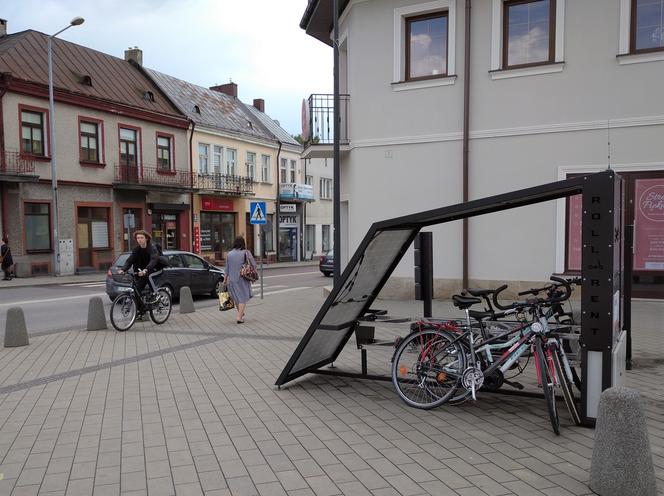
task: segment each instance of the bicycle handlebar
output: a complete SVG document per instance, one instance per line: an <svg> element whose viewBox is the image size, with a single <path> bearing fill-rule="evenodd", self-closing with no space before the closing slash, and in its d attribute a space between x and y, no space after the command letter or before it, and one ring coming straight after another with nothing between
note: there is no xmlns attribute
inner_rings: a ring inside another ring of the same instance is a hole
<svg viewBox="0 0 664 496"><path fill-rule="evenodd" d="M562 286L565 290L564 294L557 296L555 291L546 298L531 298L524 302L515 302L506 306L499 303L498 298L498 294L503 291L508 287L506 284L497 288L493 294L493 302L496 307L502 310L509 310L523 306L545 305L549 305L567 300L571 296L572 290L570 282L562 278L551 276L550 279L556 284L547 286L538 290L532 290L518 293L519 297L528 294L536 294L544 290L548 290L560 288Z"/></svg>

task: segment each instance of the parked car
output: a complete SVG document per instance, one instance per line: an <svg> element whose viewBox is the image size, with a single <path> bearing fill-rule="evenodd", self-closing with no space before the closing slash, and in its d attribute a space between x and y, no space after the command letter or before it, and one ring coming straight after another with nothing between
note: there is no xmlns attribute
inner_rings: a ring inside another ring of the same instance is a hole
<svg viewBox="0 0 664 496"><path fill-rule="evenodd" d="M165 250L164 253L172 267L165 268L161 274L155 278L155 282L159 287L163 287L169 290L174 298L178 298L181 287L188 286L193 294L209 294L216 297L221 290L225 276L224 269L213 265L192 253L184 251ZM129 251L121 254L107 272L106 283L106 293L112 301L117 295L131 286L129 276L118 274L118 270L122 268L130 254Z"/></svg>
<svg viewBox="0 0 664 496"><path fill-rule="evenodd" d="M323 276L329 277L332 273L334 269L334 263L333 250L330 250L324 255L320 257L319 266L319 270L325 275Z"/></svg>

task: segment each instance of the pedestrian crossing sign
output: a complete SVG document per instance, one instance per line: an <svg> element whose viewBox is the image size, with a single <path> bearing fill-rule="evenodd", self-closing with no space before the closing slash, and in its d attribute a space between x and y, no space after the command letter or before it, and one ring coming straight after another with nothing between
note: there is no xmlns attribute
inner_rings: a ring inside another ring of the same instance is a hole
<svg viewBox="0 0 664 496"><path fill-rule="evenodd" d="M262 225L267 223L266 208L266 202L250 202L250 223Z"/></svg>

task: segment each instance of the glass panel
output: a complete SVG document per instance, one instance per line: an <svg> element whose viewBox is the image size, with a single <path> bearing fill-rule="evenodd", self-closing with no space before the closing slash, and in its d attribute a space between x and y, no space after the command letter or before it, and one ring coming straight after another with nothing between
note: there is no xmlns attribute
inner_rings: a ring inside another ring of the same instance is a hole
<svg viewBox="0 0 664 496"><path fill-rule="evenodd" d="M22 130L22 136L23 140L25 140L30 141L31 139L32 133L31 132L32 128L28 127L23 127Z"/></svg>
<svg viewBox="0 0 664 496"><path fill-rule="evenodd" d="M199 258L192 255L186 254L181 255L185 258L185 262L189 268L199 269L203 269L204 265L203 260Z"/></svg>
<svg viewBox="0 0 664 496"><path fill-rule="evenodd" d="M134 141L134 143L137 139L137 132L134 130L127 129L123 128L120 128L120 139L128 141Z"/></svg>
<svg viewBox="0 0 664 496"><path fill-rule="evenodd" d="M49 204L25 203L25 224L26 246L27 250L46 250L50 249L50 229Z"/></svg>
<svg viewBox="0 0 664 496"><path fill-rule="evenodd" d="M445 74L447 70L447 16L442 16L434 18L415 21L410 21L410 37L409 41L410 47L410 64L408 76L411 78Z"/></svg>
<svg viewBox="0 0 664 496"><path fill-rule="evenodd" d="M633 270L650 271L664 271L664 230L662 226L664 222L664 178L657 178L653 179L636 179L635 185L634 251L633 260Z"/></svg>
<svg viewBox="0 0 664 496"><path fill-rule="evenodd" d="M507 6L508 26L508 45L506 66L511 66L550 61L549 47L550 31L549 0L539 0L532 2Z"/></svg>
<svg viewBox="0 0 664 496"><path fill-rule="evenodd" d="M93 123L83 122L82 121L80 125L81 127L81 132L89 134L95 134L96 136L97 130L97 125Z"/></svg>
<svg viewBox="0 0 664 496"><path fill-rule="evenodd" d="M637 0L636 5L636 49L654 49L664 47L664 0Z"/></svg>
<svg viewBox="0 0 664 496"><path fill-rule="evenodd" d="M166 147L170 147L170 138L160 136L160 137L157 138L157 143L159 146Z"/></svg>
<svg viewBox="0 0 664 496"><path fill-rule="evenodd" d="M42 121L42 115L43 114L29 111L22 111L22 122L27 123L35 124L41 127Z"/></svg>

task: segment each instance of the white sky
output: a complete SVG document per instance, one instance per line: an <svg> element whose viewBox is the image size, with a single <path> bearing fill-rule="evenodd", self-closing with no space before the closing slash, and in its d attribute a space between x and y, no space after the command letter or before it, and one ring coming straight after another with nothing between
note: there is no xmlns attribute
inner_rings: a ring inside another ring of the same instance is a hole
<svg viewBox="0 0 664 496"><path fill-rule="evenodd" d="M238 97L250 105L254 98L265 98L266 113L281 123L282 127L292 134L301 133L301 101L312 93L332 93L332 48L306 35L299 25L308 0L0 0L0 17L8 20L8 33L31 29L51 34L66 26L74 16L85 17L84 25L70 28L60 36L64 39L123 58L125 48L137 46L143 50L143 61L145 66L205 87L232 81L238 84Z"/></svg>

